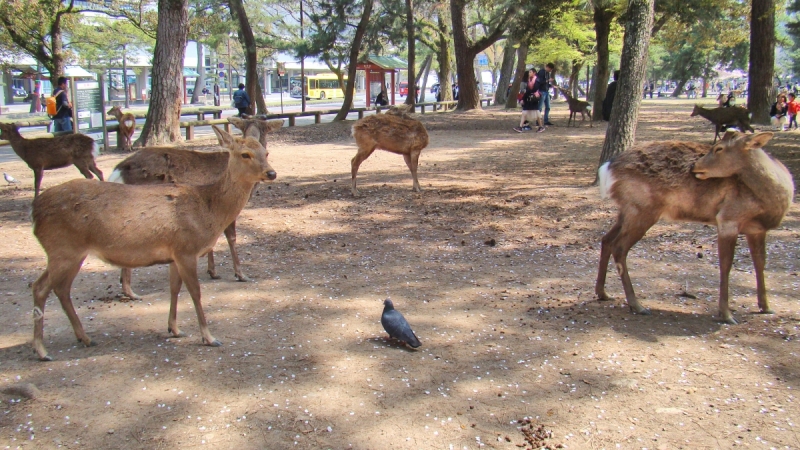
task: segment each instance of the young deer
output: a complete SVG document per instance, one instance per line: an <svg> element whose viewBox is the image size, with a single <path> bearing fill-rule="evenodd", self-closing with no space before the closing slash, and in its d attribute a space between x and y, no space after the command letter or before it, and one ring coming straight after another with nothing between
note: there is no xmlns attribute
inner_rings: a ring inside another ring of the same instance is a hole
<svg viewBox="0 0 800 450"><path fill-rule="evenodd" d="M182 336L177 323L177 300L181 285L185 283L194 303L204 344L212 346L222 345L210 334L202 308L199 283L196 270L198 257L211 249L222 232L238 215L247 202L254 185L260 181L274 180L277 175L267 161L267 151L253 138L236 138L214 127L221 145L229 149L229 161L225 172L209 185L154 185L142 186L74 180L47 190L32 203L33 231L47 255L47 269L33 284L34 310L34 348L41 360L50 360L43 343L43 318L46 299L51 291L55 291L79 341L88 346L93 343L83 329L70 298L71 285L87 255L91 253L112 264L128 268L170 263L170 302L168 332L175 337Z"/></svg>
<svg viewBox="0 0 800 450"><path fill-rule="evenodd" d="M623 285L628 305L634 313L649 314L636 298L628 272L626 258L629 250L661 218L717 225L720 272L719 312L722 322L736 324L728 304L729 276L738 234L745 234L756 271L758 305L761 313L770 313L764 278L766 251L765 242L767 231L779 226L793 199L794 187L792 176L785 166L761 149L774 136L771 132L750 135L729 131L720 142L712 146L676 141L646 144L623 153L599 169L601 194L612 198L619 207L617 222L603 238L595 295L602 300L609 300L604 288L609 259L612 254Z"/></svg>
<svg viewBox="0 0 800 450"><path fill-rule="evenodd" d="M170 147L151 147L142 149L124 160L117 165L109 178L110 182L141 185L146 184L185 183L197 185L208 184L219 178L228 166L229 152L202 152ZM245 136L257 139L266 148L266 134L283 126L283 120L265 121L261 120L252 120L253 124L248 124ZM236 249L236 223L234 219L225 229L224 233L230 248L235 276L240 281L249 281L241 271L239 258ZM123 267L121 275L122 290L127 297L134 299L140 298L131 290L131 269ZM213 279L221 278L216 274L213 251L209 250L207 272ZM236 122L231 123L238 126Z"/></svg>
<svg viewBox="0 0 800 450"><path fill-rule="evenodd" d="M360 164L372 154L376 148L402 155L411 172L413 180L413 191L417 192L422 191L417 176L418 160L421 152L428 144L429 140L427 132L423 124L408 114L409 107L391 107L386 114L376 114L365 117L356 122L352 128L352 135L355 139L358 147L357 153L351 161L352 186L351 191L354 196L358 196L359 192L356 187L356 177Z"/></svg>
<svg viewBox="0 0 800 450"><path fill-rule="evenodd" d="M132 137L134 133L136 123L135 116L130 113L123 113L119 106L114 106L109 110L107 114L116 118L118 122L118 137L117 148L126 151L131 151L132 147Z"/></svg>
<svg viewBox="0 0 800 450"><path fill-rule="evenodd" d="M721 107L710 109L706 109L696 104L690 117L700 116L712 122L715 126L715 134L714 143L716 143L723 126L734 126L740 129L742 132L746 131L755 132L750 123L750 112L746 108L738 107Z"/></svg>
<svg viewBox="0 0 800 450"><path fill-rule="evenodd" d="M99 155L98 147L91 137L81 134L69 134L46 138L24 139L15 123L0 123L0 139L9 140L14 151L34 172L35 199L39 194L40 187L43 176L43 171L62 168L74 164L85 178L92 179L94 174L103 181L103 173L96 167L95 157Z"/></svg>
<svg viewBox="0 0 800 450"><path fill-rule="evenodd" d="M593 127L593 121L591 111L591 104L588 102L579 100L572 97L569 92L558 86L559 91L564 95L568 103L570 114L568 125L573 121L573 116L575 119L574 124L577 128L577 114L580 113L582 117L582 124L585 120L585 118L588 114L590 121L590 127Z"/></svg>

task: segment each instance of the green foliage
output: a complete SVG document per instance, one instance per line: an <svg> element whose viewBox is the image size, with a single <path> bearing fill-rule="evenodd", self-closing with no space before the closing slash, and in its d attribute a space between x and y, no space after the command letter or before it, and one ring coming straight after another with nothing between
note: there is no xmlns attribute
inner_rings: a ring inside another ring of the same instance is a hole
<svg viewBox="0 0 800 450"><path fill-rule="evenodd" d="M112 66L120 66L124 51L130 54L138 51L152 53L155 41L130 22L126 20L113 19L101 16L82 16L80 22L73 27L70 37L68 47L73 50L73 54L79 63L93 68L106 68Z"/></svg>

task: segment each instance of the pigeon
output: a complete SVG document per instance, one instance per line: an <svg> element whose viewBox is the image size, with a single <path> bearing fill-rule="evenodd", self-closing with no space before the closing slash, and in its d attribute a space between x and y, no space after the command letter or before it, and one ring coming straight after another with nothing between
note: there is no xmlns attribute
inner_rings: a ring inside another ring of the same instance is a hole
<svg viewBox="0 0 800 450"><path fill-rule="evenodd" d="M10 175L4 172L3 174L5 181L9 184L15 184L19 183L19 180L17 180Z"/></svg>
<svg viewBox="0 0 800 450"><path fill-rule="evenodd" d="M413 348L418 348L421 344L417 337L404 317L399 311L395 310L392 301L387 298L384 302L385 306L381 318L381 323L391 338L397 339L406 343Z"/></svg>

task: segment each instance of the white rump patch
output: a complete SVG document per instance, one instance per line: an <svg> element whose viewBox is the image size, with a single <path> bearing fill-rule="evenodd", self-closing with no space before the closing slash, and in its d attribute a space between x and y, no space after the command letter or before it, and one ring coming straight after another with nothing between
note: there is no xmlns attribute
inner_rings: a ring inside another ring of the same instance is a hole
<svg viewBox="0 0 800 450"><path fill-rule="evenodd" d="M135 124L135 121L130 119L125 121L124 122L125 126L126 126L129 128L133 128Z"/></svg>
<svg viewBox="0 0 800 450"><path fill-rule="evenodd" d="M124 184L124 180L122 179L121 172L120 170L115 168L111 175L110 176L107 180L109 182Z"/></svg>
<svg viewBox="0 0 800 450"><path fill-rule="evenodd" d="M99 157L100 153L99 147L96 141L93 141L92 154L95 159L98 157Z"/></svg>
<svg viewBox="0 0 800 450"><path fill-rule="evenodd" d="M354 136L355 130L355 126L354 124L351 128L351 137L356 137Z"/></svg>
<svg viewBox="0 0 800 450"><path fill-rule="evenodd" d="M611 170L609 168L610 162L606 162L598 169L598 173L600 193L602 199L610 198L610 191L612 187L616 181L613 177Z"/></svg>

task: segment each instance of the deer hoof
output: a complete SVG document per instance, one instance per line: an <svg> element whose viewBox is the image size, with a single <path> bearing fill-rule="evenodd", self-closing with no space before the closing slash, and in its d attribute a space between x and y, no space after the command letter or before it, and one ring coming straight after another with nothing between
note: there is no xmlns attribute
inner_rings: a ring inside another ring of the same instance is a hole
<svg viewBox="0 0 800 450"><path fill-rule="evenodd" d="M168 328L168 332L171 336L169 337L174 338L181 338L186 337L186 334L182 332L178 331L176 332L174 331L170 328Z"/></svg>
<svg viewBox="0 0 800 450"><path fill-rule="evenodd" d="M638 306L630 306L630 309L633 314L644 315L648 316L653 314L649 308L642 307L641 305L636 305Z"/></svg>
<svg viewBox="0 0 800 450"><path fill-rule="evenodd" d="M211 279L219 279L222 277L213 272L209 271L208 273Z"/></svg>
<svg viewBox="0 0 800 450"><path fill-rule="evenodd" d="M241 274L237 274L236 277L237 281L242 282L249 282L250 280L248 277Z"/></svg>
<svg viewBox="0 0 800 450"><path fill-rule="evenodd" d="M223 345L222 342L216 339L213 339L213 341L209 342L204 338L203 339L203 344L208 346L215 347L219 347Z"/></svg>
<svg viewBox="0 0 800 450"><path fill-rule="evenodd" d="M727 316L729 317L723 317L718 321L729 325L738 325L738 321L735 320L732 315Z"/></svg>
<svg viewBox="0 0 800 450"><path fill-rule="evenodd" d="M760 314L774 314L774 312L772 309L768 308L766 309L762 309L757 313Z"/></svg>
<svg viewBox="0 0 800 450"><path fill-rule="evenodd" d="M40 361L47 362L53 361L53 358L49 355L43 355L45 356L40 356L39 359Z"/></svg>

